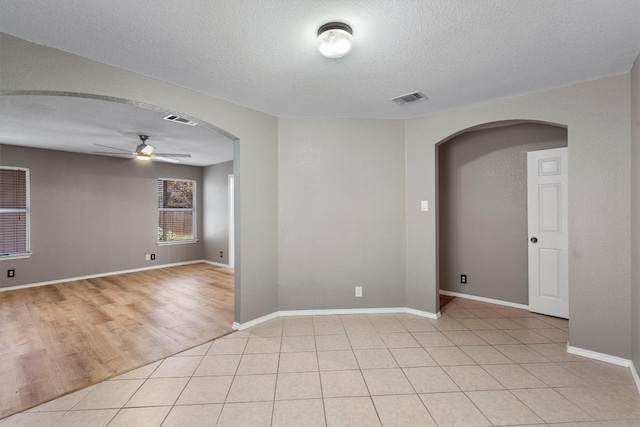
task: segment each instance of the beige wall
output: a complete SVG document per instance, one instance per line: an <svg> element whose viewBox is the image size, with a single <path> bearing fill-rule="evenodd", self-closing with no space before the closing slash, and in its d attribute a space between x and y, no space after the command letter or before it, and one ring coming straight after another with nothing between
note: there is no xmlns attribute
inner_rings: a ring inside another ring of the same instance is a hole
<svg viewBox="0 0 640 427"><path fill-rule="evenodd" d="M437 309L436 216L432 213L426 216L418 210L419 201L423 199L435 200L437 196L436 145L451 136L476 125L506 120L529 120L564 125L568 130L569 162L569 275L570 345L624 358L631 358L630 251L630 111L630 95L629 74L492 102L407 121L407 300L421 309L432 311Z"/></svg>

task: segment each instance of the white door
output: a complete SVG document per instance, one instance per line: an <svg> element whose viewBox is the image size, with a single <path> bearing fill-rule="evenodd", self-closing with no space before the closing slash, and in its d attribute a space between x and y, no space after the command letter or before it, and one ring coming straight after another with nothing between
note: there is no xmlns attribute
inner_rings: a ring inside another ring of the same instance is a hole
<svg viewBox="0 0 640 427"><path fill-rule="evenodd" d="M530 152L528 154L528 234L529 240L528 259L529 281L529 310L535 312L568 319L568 216L567 212L568 200L568 147Z"/></svg>

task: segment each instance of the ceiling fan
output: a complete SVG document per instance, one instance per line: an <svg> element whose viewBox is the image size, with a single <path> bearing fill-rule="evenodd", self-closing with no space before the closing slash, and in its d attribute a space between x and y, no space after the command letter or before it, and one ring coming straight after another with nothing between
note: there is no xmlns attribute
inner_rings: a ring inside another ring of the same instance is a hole
<svg viewBox="0 0 640 427"><path fill-rule="evenodd" d="M178 158L190 158L191 154L167 153L156 153L154 147L146 143L149 137L146 135L137 135L141 142L133 152L125 149L94 143L94 145L120 151L123 153L115 152L93 152L93 154L98 154L116 156L125 156L132 157L139 160L151 160L175 163L179 163Z"/></svg>

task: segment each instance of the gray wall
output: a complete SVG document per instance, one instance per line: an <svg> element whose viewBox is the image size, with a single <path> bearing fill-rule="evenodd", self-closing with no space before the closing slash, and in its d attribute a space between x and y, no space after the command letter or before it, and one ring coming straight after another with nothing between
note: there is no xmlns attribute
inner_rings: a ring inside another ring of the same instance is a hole
<svg viewBox="0 0 640 427"><path fill-rule="evenodd" d="M640 370L640 60L637 59L631 72L631 183L631 216L632 244L631 248L632 270L632 357L636 370Z"/></svg>
<svg viewBox="0 0 640 427"><path fill-rule="evenodd" d="M630 169L630 76L626 74L468 107L407 121L407 302L424 305L427 312L437 309L436 219L433 215L423 216L418 208L420 199L435 199L437 190L436 145L462 131L481 124L510 120L529 120L563 125L568 128L569 164L569 285L570 345L581 348L629 359L631 355Z"/></svg>
<svg viewBox="0 0 640 427"><path fill-rule="evenodd" d="M378 143L369 148L359 140L360 151L344 151L351 157L347 177L357 178L356 169L363 168L363 177L377 179L367 164L371 160L380 165L379 173L397 180L397 173L384 170L387 163L395 170L405 168L395 193L379 181L388 199L351 206L356 211L324 211L335 216L333 223L349 222L351 214L362 218L366 225L356 225L354 241L367 242L364 230L371 230L371 222L394 230L403 221L396 219L395 201L405 199L405 246L392 239L389 248L407 251L404 259L391 252L379 263L388 262L388 268L399 271L399 290L382 289L374 293L376 300L343 305L379 304L383 294L390 293L383 306L396 305L400 299L409 307L430 312L438 312L437 225L434 206L437 195L436 144L462 131L481 124L509 120L529 120L559 124L567 127L570 155L569 246L570 315L571 319L570 342L573 346L626 358L632 357L631 300L630 103L630 76L627 74L472 106L397 123L404 128L404 145L396 142L395 134L402 135L402 130L390 132L396 151L385 151ZM289 122L208 96L5 35L0 35L0 96L17 96L21 93L71 92L121 98L155 106L194 117L223 129L237 138L234 144L237 197L236 321L243 323L290 306L299 299L300 291L296 283L298 268L291 264L291 250L300 244L289 241L282 227L291 223L288 218L278 219L278 214L288 215L296 196L306 194L302 200L313 203L314 189L309 182L309 191L286 184L280 188L279 180L296 179L295 170L308 177L295 164L293 141L309 138L309 147L321 148L311 132L296 130L303 121L291 121L293 136L286 137ZM326 133L339 141L350 142L355 134L367 135L368 128L377 129L376 121L347 121L349 129L332 124ZM331 272L311 270L303 288L311 291L316 283L325 283ZM337 261L352 282L343 285L350 290L360 278L347 262ZM366 249L363 260L351 258L353 265L372 265L378 248ZM329 242L338 249L345 244L355 246L347 233L338 240L319 237L319 243ZM339 189L336 202L360 195L355 189ZM308 130L322 132L321 121L310 120ZM420 200L430 200L430 212L420 212ZM381 204L382 212L376 213L361 207ZM278 155L278 125L280 121L282 154ZM327 190L321 190L320 199L331 202ZM366 190L372 190L372 185L354 180ZM382 161L383 151L390 156L391 161ZM321 305L340 299L333 295ZM304 230L308 223L291 225ZM373 236L373 243L387 243ZM318 236L311 229L306 236ZM396 156L404 158L399 167Z"/></svg>
<svg viewBox="0 0 640 427"><path fill-rule="evenodd" d="M279 264L280 310L405 306L404 285L405 224L404 219L404 125L402 121L365 120L279 119ZM363 286L363 298L354 298L354 286Z"/></svg>
<svg viewBox="0 0 640 427"><path fill-rule="evenodd" d="M204 247L204 259L210 261L227 265L229 261L229 199L228 176L233 174L233 161L230 161L205 167L203 171L203 192L204 196L201 204L205 212L203 229ZM219 256L222 251L223 257Z"/></svg>
<svg viewBox="0 0 640 427"><path fill-rule="evenodd" d="M274 117L179 87L29 42L0 33L0 96L17 96L21 93L29 94L58 92L86 94L119 98L145 105L160 107L164 110L189 116L214 125L234 136L234 160L236 191L238 237L236 241L235 291L236 321L242 323L278 310L277 261L278 222L277 217L278 190L277 152L277 121Z"/></svg>
<svg viewBox="0 0 640 427"><path fill-rule="evenodd" d="M7 287L166 264L202 259L203 249L202 239L197 243L157 246L157 181L158 177L196 180L197 199L202 200L202 168L155 162L137 162L133 160L3 145L0 160L2 166L27 167L30 172L31 232L30 236L32 256L28 259L2 260L0 275L0 287ZM16 270L16 278L7 278L5 271L10 268ZM156 254L156 261L145 261L145 254ZM202 230L202 211L198 216L198 230Z"/></svg>
<svg viewBox="0 0 640 427"><path fill-rule="evenodd" d="M517 124L484 130L466 132L440 145L438 151L439 173L439 267L440 289L528 305L527 176L527 152L567 146L567 132L565 128L538 124ZM467 274L467 284L460 284L460 274Z"/></svg>

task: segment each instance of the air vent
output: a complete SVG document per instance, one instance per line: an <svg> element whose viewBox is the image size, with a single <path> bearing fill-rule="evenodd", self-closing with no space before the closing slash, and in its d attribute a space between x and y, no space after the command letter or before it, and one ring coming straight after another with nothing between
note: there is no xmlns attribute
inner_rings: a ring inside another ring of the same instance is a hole
<svg viewBox="0 0 640 427"><path fill-rule="evenodd" d="M175 115L169 115L165 117L164 118L164 119L170 121L187 125L191 126L195 126L198 124L197 123L185 118Z"/></svg>
<svg viewBox="0 0 640 427"><path fill-rule="evenodd" d="M416 92L414 93L413 93L397 97L392 99L392 101L396 103L401 106L402 106L419 101L422 101L428 99L425 95L420 92Z"/></svg>

